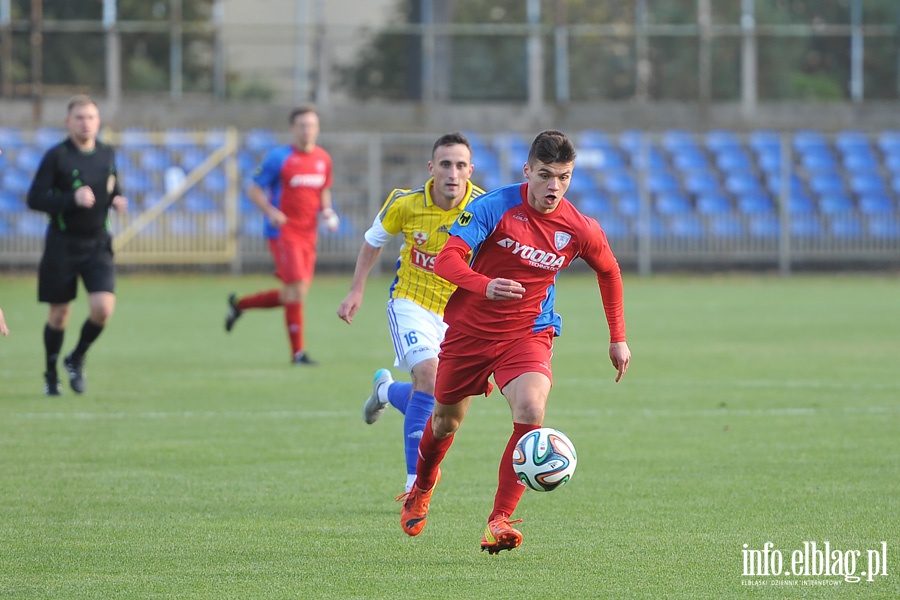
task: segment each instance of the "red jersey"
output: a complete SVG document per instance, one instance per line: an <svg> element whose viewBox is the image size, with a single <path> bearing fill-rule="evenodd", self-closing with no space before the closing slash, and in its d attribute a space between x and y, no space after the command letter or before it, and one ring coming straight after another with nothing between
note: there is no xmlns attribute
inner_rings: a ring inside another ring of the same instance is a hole
<svg viewBox="0 0 900 600"><path fill-rule="evenodd" d="M553 328L556 335L561 334L561 318L554 310L556 276L577 258L583 259L597 274L612 342L625 341L621 274L618 263L599 224L581 213L564 197L552 213L539 213L527 203L527 184L516 184L493 190L470 203L451 228L451 238L435 262L434 272L459 286L447 303L444 318L449 325L471 336L489 339L511 339ZM497 301L485 297L486 285L496 277L518 281L526 290L521 299ZM468 269L463 258L470 248L474 252Z"/></svg>
<svg viewBox="0 0 900 600"><path fill-rule="evenodd" d="M287 216L288 221L281 229L286 235L299 236L315 242L318 224L318 214L321 210L321 193L332 185L332 161L330 155L319 146L314 146L310 152L304 152L292 145L285 145L272 150L257 169L253 177L255 183L270 193L270 202ZM265 232L267 238L276 238L279 234L279 229L271 226L267 220Z"/></svg>

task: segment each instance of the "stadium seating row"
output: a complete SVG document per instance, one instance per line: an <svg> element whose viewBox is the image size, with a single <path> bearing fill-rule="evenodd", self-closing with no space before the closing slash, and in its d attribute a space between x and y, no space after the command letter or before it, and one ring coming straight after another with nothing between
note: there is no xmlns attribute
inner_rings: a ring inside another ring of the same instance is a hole
<svg viewBox="0 0 900 600"><path fill-rule="evenodd" d="M894 223L900 212L900 130L869 135L856 131L841 131L831 135L803 129L786 136L774 131L753 131L743 134L725 129L699 133L673 129L656 134L633 130L615 134L587 129L574 136L580 158L567 195L585 212L614 230L632 233L644 199L657 230L673 234L696 231L699 224L713 232L742 234L767 230L762 226L753 229L750 224L778 222L782 197L793 224L792 229L831 235L837 231L889 235L894 229L872 223ZM168 130L161 134L139 129L122 130L117 155L123 184L136 206L149 206L196 168L225 137L222 131L205 132L201 137L183 130ZM60 129L46 128L30 131L0 127L0 212L7 217L4 228L20 230L13 215L28 212L23 200L44 150L64 137ZM528 151L529 139L512 133L487 137L467 131L473 150L477 182L487 189L521 180L521 166ZM221 197L228 185L222 167L209 174L173 211L207 216L221 211ZM245 179L279 138L275 131L256 129L245 132L237 157L239 169ZM242 195L239 207L246 223L258 216L252 204ZM816 221L819 227L800 225Z"/></svg>

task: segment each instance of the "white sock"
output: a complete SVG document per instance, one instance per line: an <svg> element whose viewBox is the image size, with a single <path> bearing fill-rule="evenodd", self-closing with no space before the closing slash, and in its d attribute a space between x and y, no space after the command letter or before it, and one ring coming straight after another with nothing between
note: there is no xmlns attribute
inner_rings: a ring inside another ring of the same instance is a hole
<svg viewBox="0 0 900 600"><path fill-rule="evenodd" d="M406 492L409 492L414 484L416 480L416 475L414 474L408 474L407 476L406 487Z"/></svg>
<svg viewBox="0 0 900 600"><path fill-rule="evenodd" d="M389 402L388 395L388 390L390 386L393 382L393 380L389 380L389 381L379 384L376 391L377 398L380 403L385 404Z"/></svg>

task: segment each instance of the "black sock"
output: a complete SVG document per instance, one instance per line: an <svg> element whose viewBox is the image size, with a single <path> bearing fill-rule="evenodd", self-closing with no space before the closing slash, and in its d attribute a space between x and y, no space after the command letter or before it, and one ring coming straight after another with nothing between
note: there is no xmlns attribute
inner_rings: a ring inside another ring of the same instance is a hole
<svg viewBox="0 0 900 600"><path fill-rule="evenodd" d="M103 330L104 326L96 324L87 318L81 330L81 334L77 345L73 352L76 357L81 357L85 355L89 347L97 338Z"/></svg>
<svg viewBox="0 0 900 600"><path fill-rule="evenodd" d="M57 362L63 344L64 334L64 330L60 330L52 328L46 323L43 336L44 340L47 372L54 373L57 371Z"/></svg>

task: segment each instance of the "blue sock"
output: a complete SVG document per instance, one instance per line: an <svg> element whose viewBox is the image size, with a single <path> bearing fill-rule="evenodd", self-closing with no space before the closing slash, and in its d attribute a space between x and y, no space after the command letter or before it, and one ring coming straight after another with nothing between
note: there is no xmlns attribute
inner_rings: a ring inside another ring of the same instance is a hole
<svg viewBox="0 0 900 600"><path fill-rule="evenodd" d="M412 390L412 382L395 382L390 384L387 393L389 403L399 410L402 414L406 414L407 408Z"/></svg>
<svg viewBox="0 0 900 600"><path fill-rule="evenodd" d="M416 390L412 392L405 415L404 426L405 454L408 474L415 474L418 458L418 449L426 423L433 410L435 400L433 396L424 392Z"/></svg>

